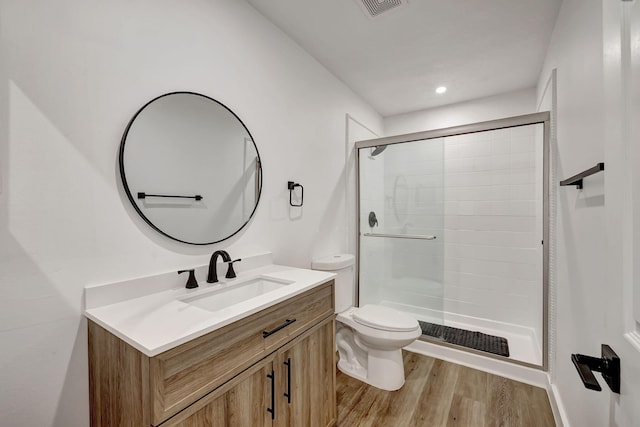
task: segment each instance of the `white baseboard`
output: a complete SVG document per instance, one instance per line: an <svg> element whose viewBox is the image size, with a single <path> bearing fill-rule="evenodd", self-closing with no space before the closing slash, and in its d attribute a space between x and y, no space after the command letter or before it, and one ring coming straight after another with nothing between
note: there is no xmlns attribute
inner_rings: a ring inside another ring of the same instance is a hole
<svg viewBox="0 0 640 427"><path fill-rule="evenodd" d="M450 347L432 343L425 341L418 340L404 348L407 350L444 360L461 365L480 370L545 389L549 383L547 373L539 369L529 367L465 351L460 350Z"/></svg>
<svg viewBox="0 0 640 427"><path fill-rule="evenodd" d="M557 427L570 427L565 409L559 394L557 387L549 382L547 386L547 392Z"/></svg>

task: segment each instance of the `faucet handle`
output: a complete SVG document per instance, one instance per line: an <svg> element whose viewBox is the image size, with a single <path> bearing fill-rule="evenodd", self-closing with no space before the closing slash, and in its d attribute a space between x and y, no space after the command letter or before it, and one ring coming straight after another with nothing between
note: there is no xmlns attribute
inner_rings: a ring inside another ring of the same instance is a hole
<svg viewBox="0 0 640 427"><path fill-rule="evenodd" d="M227 261L228 267L227 273L226 273L225 277L228 278L235 278L236 276L236 274L234 270L233 265L236 262L240 262L241 260L240 258L232 261Z"/></svg>
<svg viewBox="0 0 640 427"><path fill-rule="evenodd" d="M185 286L187 289L191 289L199 287L197 281L195 277L195 273L194 269L189 269L187 270L182 270L178 271L178 275L185 272L189 272L189 277Z"/></svg>

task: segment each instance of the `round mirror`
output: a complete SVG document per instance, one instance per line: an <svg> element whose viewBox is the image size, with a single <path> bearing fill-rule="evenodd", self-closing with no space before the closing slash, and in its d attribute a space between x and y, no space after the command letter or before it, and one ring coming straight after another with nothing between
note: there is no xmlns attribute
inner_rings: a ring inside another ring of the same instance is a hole
<svg viewBox="0 0 640 427"><path fill-rule="evenodd" d="M255 211L261 194L262 174L260 158L251 134L241 120L228 108L212 98L192 92L175 92L159 96L146 104L135 114L125 130L120 147L119 161L121 177L127 196L136 210L149 225L166 236L181 242L198 245L212 244L229 238L245 226Z"/></svg>

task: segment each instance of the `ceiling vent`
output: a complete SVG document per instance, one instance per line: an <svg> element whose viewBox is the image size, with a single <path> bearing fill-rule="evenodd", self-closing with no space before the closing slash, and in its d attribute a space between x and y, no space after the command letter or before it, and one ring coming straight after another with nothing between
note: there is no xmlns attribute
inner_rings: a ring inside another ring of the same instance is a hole
<svg viewBox="0 0 640 427"><path fill-rule="evenodd" d="M384 13L394 9L396 9L407 4L407 0L355 0L363 9L366 15L370 18L374 18L379 16Z"/></svg>

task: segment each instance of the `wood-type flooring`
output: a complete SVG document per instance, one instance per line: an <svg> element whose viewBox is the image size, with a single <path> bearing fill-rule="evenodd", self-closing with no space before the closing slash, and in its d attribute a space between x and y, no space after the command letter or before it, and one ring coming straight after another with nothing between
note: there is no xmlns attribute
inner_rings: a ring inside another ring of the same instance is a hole
<svg viewBox="0 0 640 427"><path fill-rule="evenodd" d="M375 388L338 371L337 380L338 427L407 427L411 426L430 427L556 427L546 390L459 365L410 352L403 351L406 383L399 391L389 392Z"/></svg>

